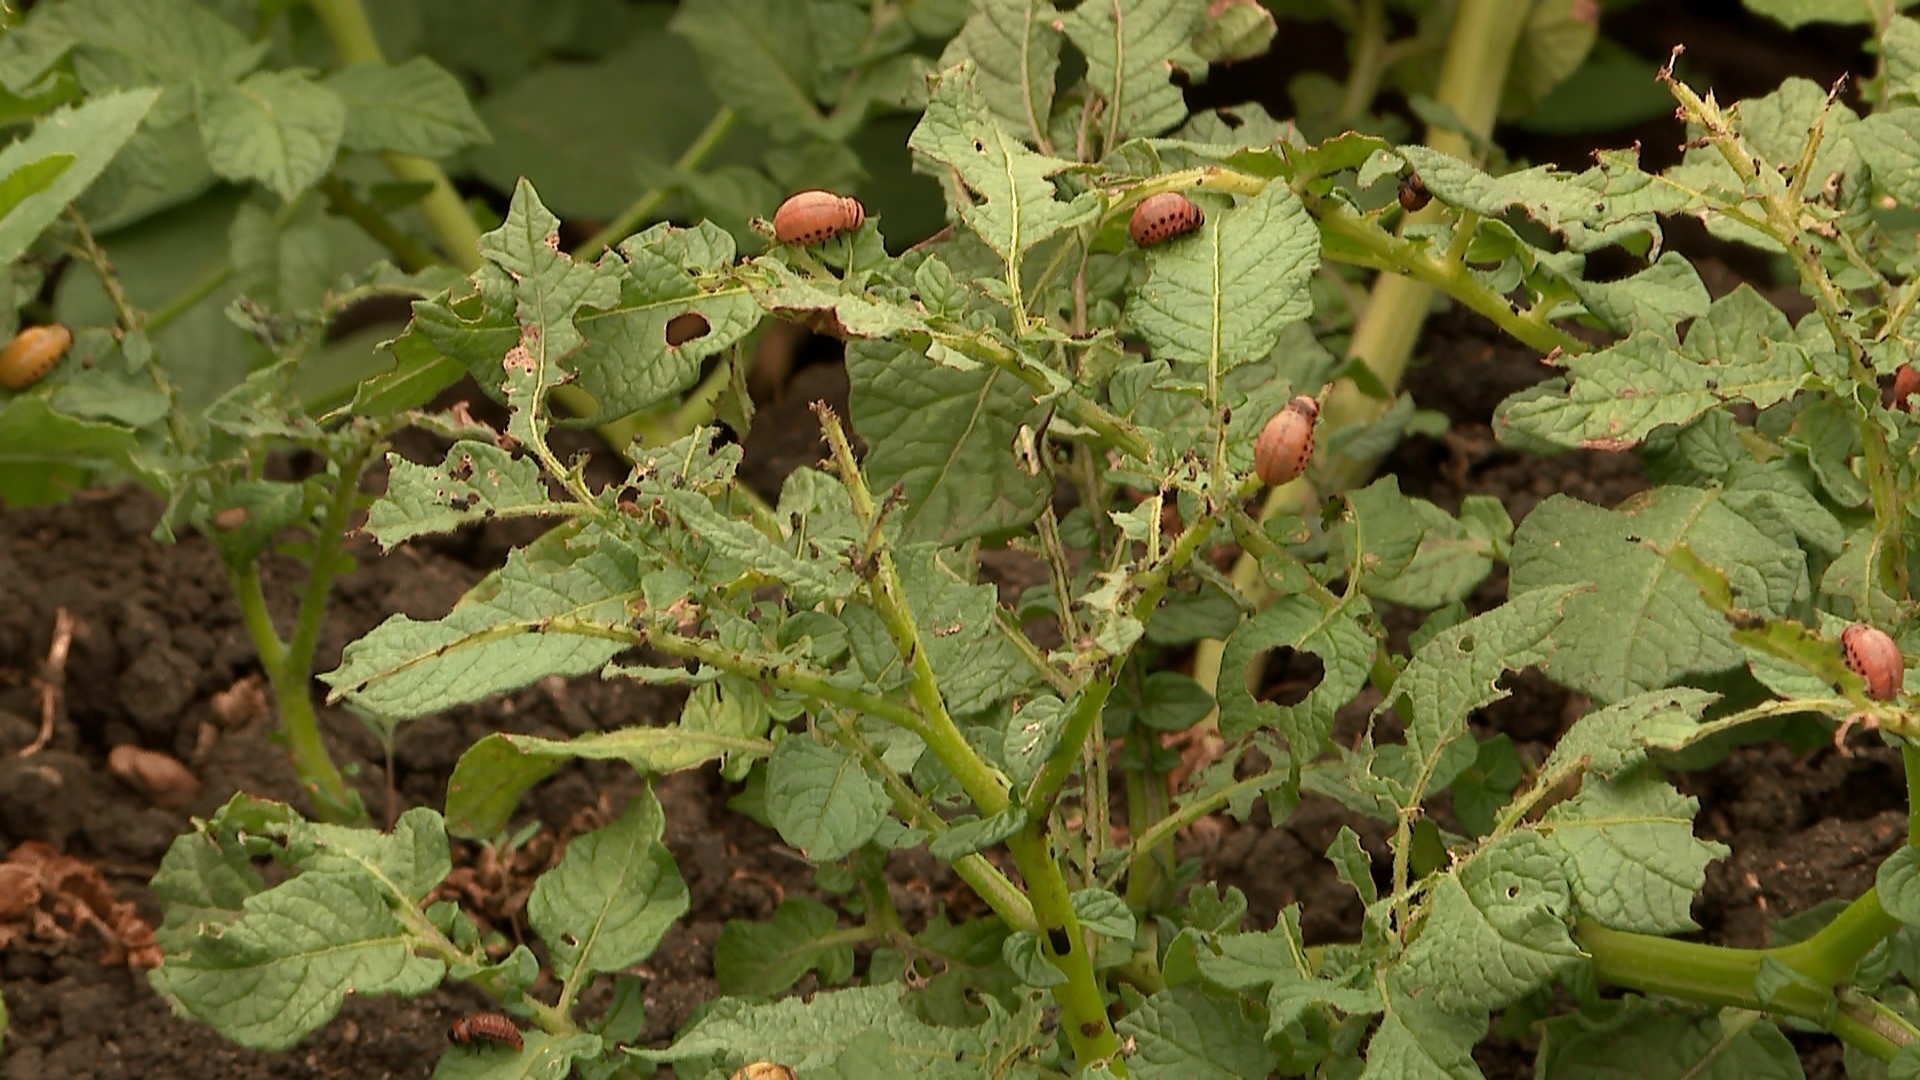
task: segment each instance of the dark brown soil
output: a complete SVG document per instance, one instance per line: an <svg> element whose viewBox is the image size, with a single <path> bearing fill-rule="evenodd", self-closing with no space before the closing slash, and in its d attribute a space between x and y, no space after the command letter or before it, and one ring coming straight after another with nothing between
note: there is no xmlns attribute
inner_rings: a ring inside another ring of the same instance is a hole
<svg viewBox="0 0 1920 1080"><path fill-rule="evenodd" d="M211 548L197 537L164 546L148 538L160 504L140 491L89 493L66 507L0 514L0 853L34 839L91 861L155 923L161 914L146 884L170 840L237 790L303 803L270 716L222 720L213 698L259 675L252 648ZM59 947L14 947L0 955L0 986L11 1014L0 1080L258 1080L269 1077L425 1078L445 1044L446 1024L485 1000L457 987L412 1000L350 1000L337 1020L287 1055L238 1051L203 1026L171 1016L137 971L98 964L98 942L82 936ZM1714 866L1695 913L1705 940L1744 946L1764 944L1768 921L1870 886L1876 864L1900 842L1905 820L1898 756L1862 737L1850 757L1825 748L1800 756L1775 744L1745 748L1683 782L1703 802L1699 832L1730 845L1733 855ZM1419 402L1454 419L1447 437L1411 439L1387 462L1405 491L1454 509L1467 493L1499 496L1517 521L1554 491L1611 506L1648 483L1632 456L1586 452L1542 460L1495 446L1486 420L1501 397L1546 375L1535 354L1512 347L1477 319L1455 313L1430 322L1409 387ZM639 973L648 979L646 1039L666 1039L715 988L710 953L726 919L767 917L784 896L814 893L812 871L769 831L725 807L731 788L708 770L660 781L671 849L691 889L692 910ZM376 738L348 713L322 711L328 738L374 812L443 804L447 776L460 753L485 733L504 730L559 737L670 718L678 699L640 686L555 679L490 703L407 724L388 758ZM1250 900L1249 927L1268 927L1286 904L1301 903L1314 942L1357 936L1360 905L1322 856L1341 825L1355 824L1376 854L1385 851L1379 830L1312 798L1276 829L1260 809L1249 824L1211 823L1182 837L1180 854L1204 861L1203 877L1242 888ZM340 580L317 660L322 671L336 664L342 647L393 612L436 618L527 533L497 525L383 557L363 547L361 568ZM765 396L742 476L764 492L821 452L808 402L823 397L845 412L845 373L832 362L804 365ZM1709 66L1735 65L1727 56L1761 56L1771 74L1824 72L1853 42L1827 35L1811 60L1750 21L1701 24L1699 10L1661 25L1651 4L1637 8L1633 45L1667 41L1661 27L1713 47ZM1533 675L1512 678L1513 695L1476 718L1480 735L1505 731L1528 760L1538 760L1586 703ZM524 810L559 835L626 799L638 783L624 767L571 767L530 794ZM186 761L205 787L181 810L160 810L107 774L107 751L130 742ZM40 700L33 679L62 608L77 621L65 686L65 714L48 747L30 758L16 756L37 732ZM923 855L897 857L891 867L896 901L912 926L946 903L962 914L978 906L936 862ZM1490 1078L1530 1076L1532 1045L1493 1040L1479 1054ZM269 564L267 590L285 630L302 576L297 564ZM1813 1040L1802 1043L1809 1076L1841 1077L1838 1052ZM1741 281L1740 271L1706 261L1700 269L1716 295ZM1497 579L1478 598L1490 604L1505 588ZM455 862L474 860L478 849L460 844ZM1717 249L1696 235L1695 257Z"/></svg>

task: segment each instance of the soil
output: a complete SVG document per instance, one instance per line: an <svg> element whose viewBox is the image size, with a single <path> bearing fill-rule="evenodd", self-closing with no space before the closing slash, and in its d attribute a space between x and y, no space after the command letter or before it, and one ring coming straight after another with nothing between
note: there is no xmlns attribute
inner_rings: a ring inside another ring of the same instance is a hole
<svg viewBox="0 0 1920 1080"><path fill-rule="evenodd" d="M87 493L64 507L0 514L0 852L36 840L89 862L152 923L161 915L147 882L171 840L238 790L305 805L267 710L258 707L258 663L211 547L196 536L166 546L149 538L160 504L137 489ZM102 942L85 930L63 942L22 942L0 952L0 985L10 1015L0 1080L259 1080L270 1077L428 1077L452 1019L488 1004L479 993L452 986L412 1000L350 999L336 1020L288 1054L238 1050L203 1026L171 1016L137 969L98 962ZM1698 832L1730 846L1694 908L1701 940L1748 947L1765 944L1768 922L1862 890L1905 833L1903 785L1897 754L1858 738L1851 753L1756 744L1680 781L1703 804ZM1409 439L1387 463L1405 491L1454 510L1468 493L1500 497L1516 521L1555 491L1610 506L1648 485L1633 456L1592 452L1538 459L1499 449L1486 422L1500 398L1547 375L1535 354L1512 346L1481 321L1455 312L1430 320L1408 386L1418 402L1452 418L1446 437ZM670 848L691 891L691 909L639 973L648 980L646 1040L663 1041L715 992L710 953L727 919L766 919L785 896L818 895L811 869L767 830L725 807L735 788L707 770L659 780ZM443 802L448 774L463 749L492 730L561 737L672 718L679 699L641 686L586 680L551 680L491 702L406 724L389 755L361 722L340 710L321 710L329 742L376 815ZM1322 856L1341 826L1354 824L1378 859L1385 851L1380 830L1312 797L1277 828L1260 808L1248 823L1210 822L1181 838L1181 856L1202 860L1201 876L1246 892L1249 928L1269 927L1282 907L1299 902L1310 941L1348 940L1359 934L1360 905ZM529 532L497 524L381 557L367 544L354 548L360 567L339 580L316 666L333 668L343 646L394 612L436 618ZM1725 5L1645 5L1618 34L1645 55L1660 55L1676 39L1712 46L1700 65L1758 90L1791 71L1821 76L1844 67L1858 36L1821 34L1815 48L1783 49L1781 34ZM766 388L741 475L764 494L821 452L809 403L819 397L846 413L846 376L828 348L808 347L796 368ZM522 811L560 839L602 820L639 786L625 767L578 764L532 791ZM1477 734L1508 733L1525 759L1537 762L1587 702L1529 673L1509 679L1512 696L1476 716ZM108 750L126 743L165 752L188 764L203 786L184 806L160 808L107 772ZM896 856L890 867L895 899L910 927L920 925L941 905L963 916L980 904L925 853ZM62 609L75 620L60 719L46 748L22 758L39 729L40 692L35 681ZM1716 296L1760 270L1749 262L1719 263L1714 242L1680 226L1669 242L1696 260ZM1533 1045L1492 1039L1478 1053L1489 1078L1530 1076ZM268 562L266 590L284 630L304 575L297 563ZM1812 1038L1800 1041L1808 1076L1842 1077L1837 1046ZM1581 163L1560 143L1520 138L1515 152ZM508 888L492 901L500 928L514 933L516 904ZM1221 74L1215 89L1273 70L1247 66ZM456 865L480 863L478 846L456 843ZM1649 145L1677 143L1671 124L1646 135ZM1494 603L1506 585L1498 575L1475 600ZM1634 137L1610 132L1586 145L1618 145ZM1388 620L1403 636L1416 621L1393 613ZM403 448L418 459L433 453L425 443ZM1798 296L1769 293L1791 311Z"/></svg>

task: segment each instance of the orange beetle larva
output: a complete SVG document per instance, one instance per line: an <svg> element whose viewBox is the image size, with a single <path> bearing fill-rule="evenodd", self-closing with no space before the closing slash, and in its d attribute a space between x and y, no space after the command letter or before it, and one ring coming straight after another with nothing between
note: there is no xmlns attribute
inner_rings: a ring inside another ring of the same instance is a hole
<svg viewBox="0 0 1920 1080"><path fill-rule="evenodd" d="M225 531L234 531L245 525L250 518L250 510L244 506L231 506L211 514L210 521L215 528Z"/></svg>
<svg viewBox="0 0 1920 1080"><path fill-rule="evenodd" d="M1421 209L1428 205L1432 197L1430 192L1417 173L1409 173L1401 182L1398 189L1397 198L1404 210L1410 213Z"/></svg>
<svg viewBox="0 0 1920 1080"><path fill-rule="evenodd" d="M1196 230L1204 223L1205 217L1201 209L1182 194L1175 192L1163 192L1152 195L1141 201L1134 211L1130 223L1130 234L1135 243L1142 247L1148 247Z"/></svg>
<svg viewBox="0 0 1920 1080"><path fill-rule="evenodd" d="M1890 635L1879 629L1863 624L1854 624L1847 627L1840 636L1846 666L1864 679L1869 697L1881 701L1892 700L1902 687L1904 679L1904 663L1901 651Z"/></svg>
<svg viewBox="0 0 1920 1080"><path fill-rule="evenodd" d="M1910 396L1920 392L1920 371L1907 364L1902 364L1895 372L1891 389L1891 405L1895 408L1910 412L1914 407L1909 400Z"/></svg>
<svg viewBox="0 0 1920 1080"><path fill-rule="evenodd" d="M1255 447L1255 471L1262 481L1269 485L1285 484L1301 475L1313 453L1315 430L1319 409L1317 401L1310 395L1298 395L1268 421L1258 437Z"/></svg>
<svg viewBox="0 0 1920 1080"><path fill-rule="evenodd" d="M796 1074L793 1069L785 1065L766 1061L761 1061L744 1066L733 1074L730 1080L795 1080Z"/></svg>
<svg viewBox="0 0 1920 1080"><path fill-rule="evenodd" d="M72 346L73 334L62 324L27 327L16 334L0 354L0 386L17 391L29 387L47 375Z"/></svg>
<svg viewBox="0 0 1920 1080"><path fill-rule="evenodd" d="M859 228L866 218L865 208L858 200L822 190L809 190L790 196L777 211L774 218L775 237L784 244L807 245L821 243L833 237Z"/></svg>
<svg viewBox="0 0 1920 1080"><path fill-rule="evenodd" d="M487 1043L507 1046L517 1050L523 1047L523 1039L520 1031L510 1018L500 1013L483 1012L455 1020L449 1031L449 1040L457 1044L464 1045Z"/></svg>

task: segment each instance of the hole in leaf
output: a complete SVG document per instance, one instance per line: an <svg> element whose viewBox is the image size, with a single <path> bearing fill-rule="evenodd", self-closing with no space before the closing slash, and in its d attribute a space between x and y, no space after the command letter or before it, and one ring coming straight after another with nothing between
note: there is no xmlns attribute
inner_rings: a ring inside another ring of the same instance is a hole
<svg viewBox="0 0 1920 1080"><path fill-rule="evenodd" d="M707 336L712 329L708 320L699 313L689 311L673 317L665 326L665 338L668 346L676 348L688 342Z"/></svg>
<svg viewBox="0 0 1920 1080"><path fill-rule="evenodd" d="M1263 676L1260 698L1284 706L1291 706L1305 700L1325 676L1324 663L1318 655L1284 647L1269 653Z"/></svg>
<svg viewBox="0 0 1920 1080"><path fill-rule="evenodd" d="M1506 895L1509 900L1514 900L1518 898L1521 892L1520 886L1515 885L1509 885L1506 890Z"/></svg>
<svg viewBox="0 0 1920 1080"><path fill-rule="evenodd" d="M1458 644L1458 649L1461 654L1470 654L1474 652L1476 648L1476 643L1474 638L1471 634L1461 635Z"/></svg>

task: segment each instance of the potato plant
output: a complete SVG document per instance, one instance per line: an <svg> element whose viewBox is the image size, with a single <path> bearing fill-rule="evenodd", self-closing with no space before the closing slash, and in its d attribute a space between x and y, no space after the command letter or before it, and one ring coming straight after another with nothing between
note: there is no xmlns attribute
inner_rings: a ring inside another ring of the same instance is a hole
<svg viewBox="0 0 1920 1080"><path fill-rule="evenodd" d="M1858 101L1799 79L1733 106L1660 71L1690 133L1684 161L1656 174L1619 150L1577 174L1543 167L1488 171L1457 153L1350 129L1308 133L1253 108L1192 116L1169 77L1263 40L1253 4L978 2L938 61L908 147L944 190L952 229L894 255L874 214L823 242L748 253L720 224L656 225L605 250L566 251L556 216L524 181L464 281L419 293L392 372L371 378L312 438L426 422L452 441L436 463L395 457L363 528L386 548L498 517L551 522L440 620L392 616L321 677L335 700L392 725L556 676L631 679L685 691L678 718L560 740L495 733L464 753L441 811L413 808L390 831L326 822L242 793L174 844L153 886L168 908L155 987L178 1009L245 1045L285 1050L332 1018L347 994L419 994L451 977L478 985L525 1025L520 1042L472 1040L441 1059L441 1076L810 1076L1469 1077L1493 1023L1539 1036L1539 1075L1800 1075L1787 1029L1839 1039L1855 1076L1920 1074L1920 832L1880 867L1876 887L1792 924L1796 940L1761 950L1689 942L1691 901L1724 847L1694 836L1695 803L1671 779L1751 739L1884 738L1920 780L1902 650L1914 651L1907 520L1919 482L1910 381L1920 166L1920 22L1871 10L1881 66ZM450 839L504 835L525 792L577 759L624 761L645 777L711 766L850 903L857 926L815 899L789 899L767 923L730 923L714 954L722 993L665 1046L645 1046L638 966L689 905L650 790L566 850L526 906L542 948L489 949L469 915L429 896L451 868ZM1354 268L1435 287L1539 352L1562 374L1503 403L1493 425L1507 446L1545 454L1579 447L1638 452L1657 486L1614 509L1553 496L1516 527L1495 500L1469 497L1457 515L1360 474L1408 430L1431 430L1343 299ZM705 357L731 380L748 335L781 318L845 340L851 415L817 410L823 454L766 504L736 482L741 449L706 423L630 453L631 469L604 485L553 446L568 391L619 417L697 385ZM1329 799L1388 838L1376 852L1346 827L1325 854L1366 912L1352 941L1307 943L1295 907L1270 926L1246 926L1246 899L1174 859L1176 835L1217 813L1282 822L1307 798ZM1680 215L1780 259L1812 306L1797 322L1749 286L1712 300L1691 264L1662 248L1662 219ZM1593 702L1539 762L1469 727L1509 672L1533 668ZM1497 5L1464 0L1455 13L1450 108L1482 134L1499 104L1518 30ZM992 913L908 930L885 887L887 854L925 845ZM306 436L271 367L221 413L262 445ZM1321 425L1306 474L1263 496L1261 437L1273 417ZM466 372L507 408L501 429L418 411L435 373ZM1282 648L1316 657L1324 674L1297 703L1265 701L1245 678ZM1023 553L1043 580L1009 602L979 577L986 548ZM1176 789L1170 736L1211 726L1226 748ZM1176 192L1201 212L1186 232L1131 231L1139 206ZM13 191L58 183L45 146L0 162ZM1425 613L1404 652L1388 645L1387 605ZM1183 671L1189 645L1217 641L1217 684ZM613 980L613 1007L591 1018L576 1007L599 975ZM1481 611L1465 602L1504 563L1508 595ZM77 251L113 280L83 217L68 219ZM58 418L54 386L7 401ZM1585 273L1600 253L1639 268L1609 281Z"/></svg>

